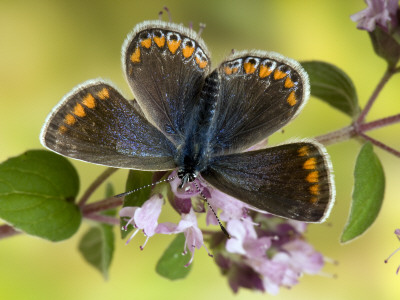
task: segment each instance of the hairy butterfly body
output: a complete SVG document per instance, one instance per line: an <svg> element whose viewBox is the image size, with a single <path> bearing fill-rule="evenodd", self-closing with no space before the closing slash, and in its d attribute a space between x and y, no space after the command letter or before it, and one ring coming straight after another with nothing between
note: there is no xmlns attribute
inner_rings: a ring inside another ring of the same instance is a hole
<svg viewBox="0 0 400 300"><path fill-rule="evenodd" d="M299 113L309 97L309 84L307 75L299 63L276 53L260 51L244 51L233 54L222 62L215 70L211 69L210 55L203 41L194 31L175 24L157 21L139 23L127 38L122 49L122 61L127 80L136 98L129 102L110 84L101 80L88 81L72 90L51 112L41 132L41 142L47 148L65 156L93 163L114 167L154 171L177 169L183 185L199 176L218 189L260 209L279 216L307 222L322 222L328 215L334 200L335 192L330 161L324 147L313 141L302 141L254 151L245 151L285 125Z"/></svg>

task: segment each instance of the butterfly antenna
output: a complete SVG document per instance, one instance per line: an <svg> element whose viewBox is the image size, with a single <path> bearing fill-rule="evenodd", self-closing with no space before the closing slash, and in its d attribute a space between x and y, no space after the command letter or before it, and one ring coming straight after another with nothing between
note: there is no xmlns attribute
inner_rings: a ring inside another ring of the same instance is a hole
<svg viewBox="0 0 400 300"><path fill-rule="evenodd" d="M172 176L174 177L164 179L147 185L140 187L136 189L113 196L118 198L123 197L132 194L140 190L147 188L152 187L158 184L165 182L169 182L174 180L178 176Z"/></svg>
<svg viewBox="0 0 400 300"><path fill-rule="evenodd" d="M163 14L163 10L166 10L164 11L168 14L169 22L172 22L172 19L171 14L167 6L162 7L164 8L159 12L159 20L161 20Z"/></svg>
<svg viewBox="0 0 400 300"><path fill-rule="evenodd" d="M194 181L195 187L196 185L197 190L205 201L210 209L211 209L218 222L219 225L222 231L229 240L231 237L231 236L222 224L215 211L208 201L207 197L204 194L200 189L197 183L197 182Z"/></svg>

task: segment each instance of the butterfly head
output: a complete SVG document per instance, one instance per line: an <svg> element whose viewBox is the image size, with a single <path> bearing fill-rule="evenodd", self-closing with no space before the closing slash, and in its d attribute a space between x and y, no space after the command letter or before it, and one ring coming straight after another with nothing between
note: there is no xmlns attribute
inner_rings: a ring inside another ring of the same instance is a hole
<svg viewBox="0 0 400 300"><path fill-rule="evenodd" d="M192 171L189 171L183 168L178 170L178 179L179 177L181 179L181 183L179 184L179 188L183 188L187 182L192 182L196 179L197 175L196 173Z"/></svg>

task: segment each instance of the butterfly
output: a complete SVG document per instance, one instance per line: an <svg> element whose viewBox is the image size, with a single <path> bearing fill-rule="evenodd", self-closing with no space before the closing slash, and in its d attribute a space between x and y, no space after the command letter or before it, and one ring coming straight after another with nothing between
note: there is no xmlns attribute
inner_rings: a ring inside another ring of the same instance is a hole
<svg viewBox="0 0 400 300"><path fill-rule="evenodd" d="M262 51L242 51L231 54L215 69L211 68L210 54L204 42L194 30L173 23L160 21L147 21L137 25L125 40L122 50L122 63L126 78L135 96L135 100L127 100L112 84L100 79L88 81L76 87L59 102L47 118L41 132L40 139L43 145L52 151L71 158L111 167L153 171L177 170L182 186L198 177L217 189L259 209L281 217L308 222L321 222L326 219L334 202L335 190L330 159L324 147L310 139L252 151L247 150L281 128L298 115L308 100L310 88L308 76L299 63L278 53Z"/></svg>

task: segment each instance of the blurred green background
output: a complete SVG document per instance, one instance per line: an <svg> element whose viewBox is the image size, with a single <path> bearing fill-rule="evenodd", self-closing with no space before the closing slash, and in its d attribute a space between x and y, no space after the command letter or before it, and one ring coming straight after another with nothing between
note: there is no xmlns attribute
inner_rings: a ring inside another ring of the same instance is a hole
<svg viewBox="0 0 400 300"><path fill-rule="evenodd" d="M169 7L174 22L188 24L191 20L197 29L200 22L208 25L202 35L212 53L214 67L233 49L257 49L272 50L299 60L323 60L339 66L353 79L363 106L385 70L385 62L374 55L367 33L357 29L348 16L366 7L364 1L211 1L53 1L13 1L1 0L0 5L0 161L33 148L42 148L37 137L48 113L64 95L76 85L88 79L100 77L111 80L127 95L132 96L121 72L120 50L125 37L138 22L156 18L164 5ZM212 260L203 249L196 252L192 272L185 281L170 282L155 273L155 263L171 240L171 236L157 236L152 238L142 252L138 248L145 240L140 234L127 246L118 238L109 279L106 283L97 271L84 262L77 249L80 237L89 226L84 222L75 237L67 241L55 244L32 237L22 235L0 241L0 299L206 299L266 299L267 295L242 290L235 296ZM327 223L310 226L307 236L310 242L326 256L338 261L338 265L327 264L323 271L329 276L303 276L299 285L290 290L282 289L276 299L400 299L400 276L394 273L400 261L400 253L387 264L382 261L400 245L393 232L400 224L399 159L383 151L376 149L385 169L387 181L384 205L374 226L364 235L350 244L339 245L339 237L347 218L352 190L354 161L361 144L354 140L328 147L334 166L337 190L336 204ZM304 138L319 135L349 125L349 118L315 99L311 99L301 115L282 132L276 133L270 140L274 144L294 137ZM400 78L398 74L385 88L368 117L372 120L400 112ZM98 166L72 161L81 174L81 192L104 168ZM399 125L371 132L373 136L400 150ZM122 192L127 171L119 171L112 179L117 192ZM167 208L160 221L176 220L174 213ZM104 194L101 189L94 197L100 198Z"/></svg>

